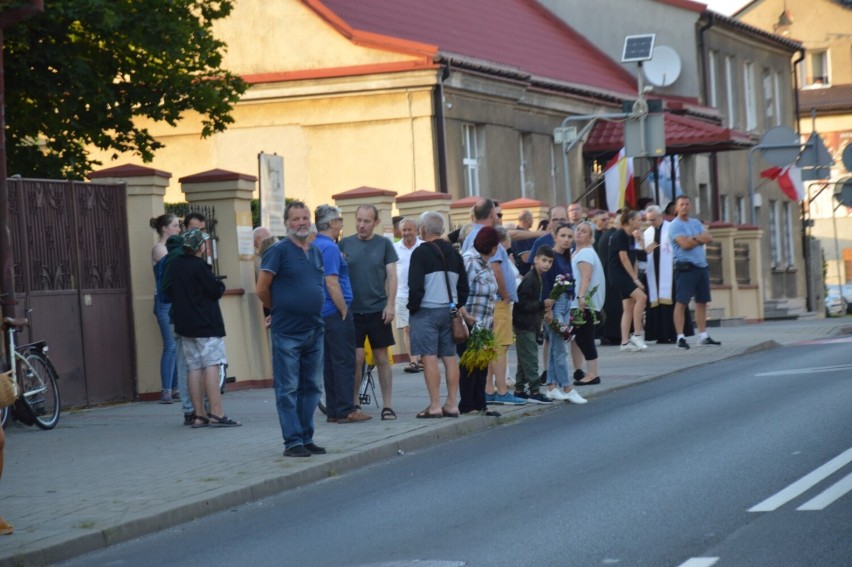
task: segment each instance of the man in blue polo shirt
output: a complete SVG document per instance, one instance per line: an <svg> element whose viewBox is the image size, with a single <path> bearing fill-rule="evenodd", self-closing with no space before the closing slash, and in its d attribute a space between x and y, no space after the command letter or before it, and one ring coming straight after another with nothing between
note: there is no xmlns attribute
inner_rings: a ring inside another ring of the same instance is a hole
<svg viewBox="0 0 852 567"><path fill-rule="evenodd" d="M310 213L303 201L294 201L286 206L284 217L287 228L287 238L276 243L267 250L263 257L257 285L257 294L265 306L271 309L271 326L274 388L279 419L285 446L284 455L290 457L309 457L315 454L323 454L327 451L313 443L314 425L313 418L321 393L318 380L323 354L324 321L321 314L324 300L323 282L324 278L323 260L320 251L308 241L311 231Z"/></svg>
<svg viewBox="0 0 852 567"><path fill-rule="evenodd" d="M322 254L324 269L324 300L322 312L325 327L324 340L323 375L326 395L327 422L351 423L369 421L371 417L356 409L352 395L354 388L356 357L354 317L349 310L353 297L348 266L336 241L343 227L343 219L339 208L331 205L319 205L314 214L317 236L313 244Z"/></svg>

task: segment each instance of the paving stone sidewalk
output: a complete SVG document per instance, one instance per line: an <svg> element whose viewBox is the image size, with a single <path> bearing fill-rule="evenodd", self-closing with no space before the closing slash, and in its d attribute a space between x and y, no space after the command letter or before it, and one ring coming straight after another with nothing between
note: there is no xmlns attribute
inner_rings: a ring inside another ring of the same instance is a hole
<svg viewBox="0 0 852 567"><path fill-rule="evenodd" d="M364 409L375 418L362 424L330 424L318 413L315 441L328 448L329 454L303 459L285 458L272 389L230 391L223 397L226 414L243 422L243 427L193 429L183 426L179 404L163 405L153 402L123 404L62 413L57 429L47 432L13 423L7 430L6 465L0 488L0 514L16 526L14 535L0 537L0 565L46 565L274 494L449 440L487 427L504 426L546 411L582 411L582 406L557 405L495 406L503 417L463 416L457 419L416 419L414 415L428 404L422 374L406 374L402 363L394 366L394 407L400 419L381 422L376 405ZM709 329L713 337L723 342L721 347L697 347L684 352L671 345L654 345L642 353L620 353L617 347L600 347L601 385L582 388L582 394L592 400L609 391L630 386L687 368L795 342L852 334L852 318L790 321ZM514 351L509 354L514 369Z"/></svg>

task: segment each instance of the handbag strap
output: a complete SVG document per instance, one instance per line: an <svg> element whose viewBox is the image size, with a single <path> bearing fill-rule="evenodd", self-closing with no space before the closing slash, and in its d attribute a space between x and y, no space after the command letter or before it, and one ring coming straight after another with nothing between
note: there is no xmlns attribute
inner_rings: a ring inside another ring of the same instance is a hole
<svg viewBox="0 0 852 567"><path fill-rule="evenodd" d="M448 274L449 270L448 264L445 256L439 245L433 241L429 241L437 251L441 258L445 269L444 272L445 281L446 285L451 309L454 309L455 307Z"/></svg>

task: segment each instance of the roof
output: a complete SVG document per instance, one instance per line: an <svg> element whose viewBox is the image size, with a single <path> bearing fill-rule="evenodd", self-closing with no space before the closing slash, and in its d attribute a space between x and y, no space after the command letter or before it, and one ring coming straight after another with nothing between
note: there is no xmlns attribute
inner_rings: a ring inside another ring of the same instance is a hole
<svg viewBox="0 0 852 567"><path fill-rule="evenodd" d="M667 153L689 154L743 149L753 145L751 138L746 133L708 123L694 118L670 113L665 113L665 132ZM591 155L613 154L624 146L624 122L599 121L594 126L583 148L584 153Z"/></svg>
<svg viewBox="0 0 852 567"><path fill-rule="evenodd" d="M584 92L618 98L635 97L636 87L634 77L586 39L534 0L357 0L301 0L320 14L327 9L353 30L436 46L441 59L455 64L501 73L519 75L534 82L540 79L561 84L566 89L576 88ZM334 26L335 18L327 18Z"/></svg>
<svg viewBox="0 0 852 567"><path fill-rule="evenodd" d="M799 101L800 113L804 115L810 112L811 108L820 111L852 111L852 84L845 84L843 85L834 85L830 87L801 89L799 95Z"/></svg>

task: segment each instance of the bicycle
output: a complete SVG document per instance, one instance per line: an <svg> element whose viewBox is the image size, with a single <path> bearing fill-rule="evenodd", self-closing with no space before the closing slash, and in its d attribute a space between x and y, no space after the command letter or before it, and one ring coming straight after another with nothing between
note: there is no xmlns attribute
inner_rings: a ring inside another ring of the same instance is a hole
<svg viewBox="0 0 852 567"><path fill-rule="evenodd" d="M359 392L359 404L365 406L369 406L371 401L375 401L376 407L380 407L375 391L375 383L372 372L375 366L369 364L365 361L362 367L362 380ZM327 415L327 408L325 404L326 399L324 387L318 405L318 409L322 414Z"/></svg>
<svg viewBox="0 0 852 567"><path fill-rule="evenodd" d="M18 420L28 425L35 425L44 430L53 429L58 422L60 413L60 395L57 383L58 375L47 355L48 347L45 340L18 346L15 343L15 335L19 330L28 325L28 319L5 317L2 322L7 357L6 365L11 371L11 377L18 385L20 396L13 405L0 410L0 422L4 428L12 415Z"/></svg>

